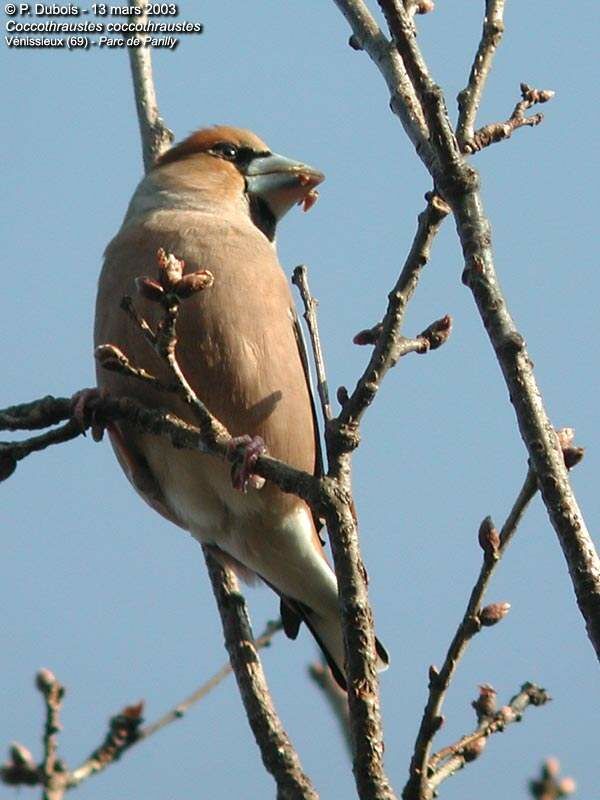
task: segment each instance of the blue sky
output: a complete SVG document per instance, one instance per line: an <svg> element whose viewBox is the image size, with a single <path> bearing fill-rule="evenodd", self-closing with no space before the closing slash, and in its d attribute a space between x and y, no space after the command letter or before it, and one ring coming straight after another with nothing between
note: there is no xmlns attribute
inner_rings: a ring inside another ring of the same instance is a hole
<svg viewBox="0 0 600 800"><path fill-rule="evenodd" d="M46 665L68 686L61 753L73 767L99 744L109 715L143 697L149 721L174 705L225 661L219 623L197 543L144 507L121 475L108 445L82 439L25 460L1 490L0 605L3 623L0 747L14 739L39 748L42 708L33 686L34 671ZM387 88L367 56L349 49L347 24L332 3L202 3L180 2L181 19L205 23L202 37L183 37L177 51L155 53L156 82L162 113L179 138L204 124L229 123L251 128L279 152L310 163L327 173L318 205L306 216L293 210L279 231L280 261L289 275L297 263L307 263L319 309L331 387L354 384L369 354L352 345L352 334L378 320L412 237L430 180L387 105ZM407 316L405 332L412 335L446 312L454 316L454 333L445 347L425 357L406 357L389 376L365 420L362 445L355 459L355 491L377 628L394 661L382 680L387 766L396 790L401 790L426 693L427 666L441 662L479 568L478 524L489 513L501 525L525 476L526 460L507 392L470 295L460 281L461 257L451 219L445 223ZM0 405L72 392L93 382L91 335L95 289L103 248L116 231L142 168L126 53L118 51L63 52L8 49L3 42L3 285ZM598 122L594 68L598 34L596 2L583 0L567 15L562 1L507 4L506 32L480 113L480 124L509 116L523 82L557 91L540 128L523 130L474 158L492 225L498 272L513 315L526 339L554 425L573 425L588 454L572 478L590 529L598 530L598 277L593 236L596 225L598 176L592 150ZM484 756L442 787L444 800L481 796L491 800L526 797L525 783L547 755L556 755L580 786L578 797L591 798L597 787L598 664L584 630L556 536L536 499L492 584L487 600L513 604L505 622L475 638L449 695L440 746L471 729L478 683L492 683L504 703L528 679L546 686L555 700L489 743ZM260 763L231 678L186 716L78 790L85 800L188 797L270 798L275 792ZM264 663L282 719L323 799L352 797L352 774L334 721L305 672L316 650L305 632L295 643L281 638L265 653ZM483 3L439 3L436 12L419 20L421 44L453 114L479 37ZM276 598L266 589L249 589L248 597L256 631L278 612Z"/></svg>

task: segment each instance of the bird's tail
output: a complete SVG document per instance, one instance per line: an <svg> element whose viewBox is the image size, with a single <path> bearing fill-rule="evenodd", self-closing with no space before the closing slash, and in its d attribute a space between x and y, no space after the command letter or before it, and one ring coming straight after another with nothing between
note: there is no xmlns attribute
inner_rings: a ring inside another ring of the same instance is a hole
<svg viewBox="0 0 600 800"><path fill-rule="evenodd" d="M296 638L301 621L305 622L322 651L336 681L341 688L347 690L345 667L345 655L341 625L338 611L334 614L320 614L310 609L302 603L282 596L281 601L281 613L284 629L289 638ZM389 667L389 656L385 648L376 637L375 641L378 671L383 671Z"/></svg>

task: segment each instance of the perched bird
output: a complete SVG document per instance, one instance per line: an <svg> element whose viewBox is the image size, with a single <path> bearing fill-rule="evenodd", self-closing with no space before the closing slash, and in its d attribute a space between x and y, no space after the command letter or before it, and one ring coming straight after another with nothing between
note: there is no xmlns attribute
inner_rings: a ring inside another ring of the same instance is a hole
<svg viewBox="0 0 600 800"><path fill-rule="evenodd" d="M134 293L134 278L150 273L159 247L185 261L186 273L206 268L215 276L211 289L194 295L182 304L178 324L177 358L187 380L206 406L235 435L261 436L270 454L312 474L320 468L319 439L301 334L288 284L277 258L275 243L276 224L295 203L310 207L324 176L313 168L272 153L266 144L250 131L217 125L198 131L165 153L137 187L118 235L108 245L99 282L96 310L95 345L109 343L123 350L133 363L168 381L166 368L119 306L122 296ZM295 639L301 621L305 621L323 651L338 683L345 685L344 654L335 575L327 561L309 508L304 502L270 484L241 493L233 487L228 465L204 453L174 449L166 439L136 431L123 422L110 428L111 440L118 459L132 485L155 510L193 535L245 578L258 576L280 595L285 632ZM98 368L99 387L116 396L131 396L151 407L165 407L193 424L190 409L174 396L159 393L144 383ZM139 297L139 311L155 326L161 313L155 304ZM380 668L387 666L387 653L378 642Z"/></svg>

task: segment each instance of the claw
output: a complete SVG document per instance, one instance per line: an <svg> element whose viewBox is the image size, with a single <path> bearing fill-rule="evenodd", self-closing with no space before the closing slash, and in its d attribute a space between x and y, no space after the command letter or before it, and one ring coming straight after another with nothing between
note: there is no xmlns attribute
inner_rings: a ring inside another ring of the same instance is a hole
<svg viewBox="0 0 600 800"><path fill-rule="evenodd" d="M90 427L93 440L97 442L102 441L104 430L104 426L97 421L96 414L95 403L106 398L108 395L107 389L89 388L78 391L71 397L72 411L72 416L78 423L85 434L86 427Z"/></svg>
<svg viewBox="0 0 600 800"><path fill-rule="evenodd" d="M232 484L235 489L243 493L247 492L248 488L259 490L265 485L265 478L253 474L252 470L259 456L266 452L266 445L260 436L251 437L247 435L238 437L233 437L228 444L228 453L232 456L237 450L237 456L231 468L231 474Z"/></svg>

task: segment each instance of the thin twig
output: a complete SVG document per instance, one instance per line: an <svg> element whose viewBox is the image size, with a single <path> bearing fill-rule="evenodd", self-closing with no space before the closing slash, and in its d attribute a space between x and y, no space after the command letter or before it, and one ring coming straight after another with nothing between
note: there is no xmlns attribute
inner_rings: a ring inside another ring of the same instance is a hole
<svg viewBox="0 0 600 800"><path fill-rule="evenodd" d="M137 114L139 123L144 167L146 172L152 168L158 158L171 144L174 138L173 134L165 124L159 112L152 71L151 48L146 46L148 35L140 32L137 36L143 41L142 46L128 47ZM136 16L134 21L139 22L147 21L147 12L148 0L139 0L136 4L143 12L141 16Z"/></svg>
<svg viewBox="0 0 600 800"><path fill-rule="evenodd" d="M75 788L88 778L102 771L117 759L121 757L126 750L149 738L173 722L182 718L188 712L191 707L202 699L229 675L232 671L231 663L227 662L216 673L176 706L154 722L136 729L135 736L124 738L122 747L118 748L111 747L112 742L111 731L107 737L109 744L107 748L106 742L94 751L91 756L78 767L70 772L67 779L67 784L69 789ZM254 644L257 650L269 645L273 637L281 628L281 622L268 624L262 634L255 640Z"/></svg>
<svg viewBox="0 0 600 800"><path fill-rule="evenodd" d="M58 743L57 735L61 729L60 718L61 703L64 692L64 687L58 683L50 673L43 671L38 674L38 686L44 697L46 709L46 718L43 739L43 757L42 768L45 780L45 787L49 784L56 770ZM44 800L52 800L48 789L44 794ZM48 680L49 675L52 679Z"/></svg>
<svg viewBox="0 0 600 800"><path fill-rule="evenodd" d="M46 711L46 718L43 737L44 753L42 764L36 765L30 752L20 744L14 742L9 749L9 761L0 767L0 778L7 786L42 785L49 800L61 800L65 792L79 786L87 779L101 772L117 760L132 747L154 735L168 725L184 716L192 706L202 699L233 671L229 661L190 695L153 723L141 727L143 704L139 703L127 707L110 719L108 730L102 743L80 766L68 772L57 757L57 734L60 729L59 717L64 689L49 670L40 670L36 677L36 684L44 696ZM254 642L254 647L258 650L269 646L274 635L282 629L281 621L267 623L264 631Z"/></svg>
<svg viewBox="0 0 600 800"><path fill-rule="evenodd" d="M426 63L417 44L414 21L400 0L377 0L386 19L394 42L416 94L429 130L429 142L432 147L432 152L417 150L418 154L428 167L437 185L441 185L439 179L443 177L443 170L455 164L460 157L460 153L454 131L449 120L444 96L439 86L433 81Z"/></svg>
<svg viewBox="0 0 600 800"><path fill-rule="evenodd" d="M313 353L317 379L317 389L325 425L329 423L332 417L332 413L329 396L325 365L320 339L316 311L319 302L312 296L308 282L307 268L303 265L299 265L293 271L292 282L298 287L305 309L304 316L309 332Z"/></svg>
<svg viewBox="0 0 600 800"><path fill-rule="evenodd" d="M43 737L43 758L39 769L40 777L43 788L42 796L43 800L62 800L65 792L65 778L64 769L58 759L58 734L61 730L60 715L65 689L48 669L42 669L36 675L36 685L44 698L46 714Z"/></svg>
<svg viewBox="0 0 600 800"><path fill-rule="evenodd" d="M345 427L350 430L355 429L367 408L373 400L383 377L396 361L395 356L406 307L416 288L422 270L429 258L433 241L443 221L449 212L448 206L435 195L429 195L426 209L419 215L417 230L411 247L399 277L388 297L388 305L386 313L381 324L381 331L369 362L351 395L344 404L340 415L335 422L338 427Z"/></svg>
<svg viewBox="0 0 600 800"><path fill-rule="evenodd" d="M199 428L188 423L170 412L148 408L131 398L115 398L108 396L93 400L93 411L96 422L103 425L117 421L125 421L138 431L168 438L174 447L208 453L223 459L235 460L237 454L228 448L225 442L208 444ZM282 491L294 493L310 504L322 503L318 483L314 477L264 453L259 456L253 468L254 472L277 485ZM20 419L19 426L26 430L33 424L40 428L42 416L46 413L50 425L59 420L70 420L72 415L72 399L46 396L38 400L11 407L0 412L0 417L10 411L11 426ZM31 440L26 442L7 443L4 452L10 452L11 447L15 446L20 453ZM82 434L81 424L72 422L73 434L70 439ZM50 430L44 446L61 442L61 436L51 441ZM34 444L41 437L33 437ZM41 448L33 446L30 452ZM0 480L9 476L0 474Z"/></svg>
<svg viewBox="0 0 600 800"><path fill-rule="evenodd" d="M492 64L495 53L500 43L504 29L503 17L505 0L486 0L486 8L481 39L472 65L467 86L458 95L459 116L457 126L457 137L462 149L465 143L473 138L475 122L484 89Z"/></svg>
<svg viewBox="0 0 600 800"><path fill-rule="evenodd" d="M37 430L49 427L67 419L65 415L66 407L56 403L56 398L49 396L35 400L30 403L25 403L13 406L0 410L0 430L4 431L31 430Z"/></svg>
<svg viewBox="0 0 600 800"><path fill-rule="evenodd" d="M75 420L70 419L66 424L25 440L14 442L0 442L0 482L11 476L15 470L18 462L34 452L39 452L50 446L72 440L81 435L83 431L79 423ZM47 398L42 399L43 403Z"/></svg>
<svg viewBox="0 0 600 800"><path fill-rule="evenodd" d="M214 688L226 678L233 670L230 661L221 667L215 674L175 707L153 723L142 728L139 733L139 740L146 739L172 722L183 717L192 706L202 699ZM282 630L281 620L274 622L269 622L261 635L254 640L254 646L257 651L269 646L274 636Z"/></svg>
<svg viewBox="0 0 600 800"><path fill-rule="evenodd" d="M479 756L483 752L488 737L493 734L504 730L508 724L520 721L523 713L530 705L539 706L549 702L551 698L544 689L531 683L525 683L521 688L520 692L513 697L506 706L502 707L499 711L483 720L474 732L461 738L458 742L444 749L443 753L437 754L435 761L436 766L435 770L428 780L428 792L422 796L424 799L433 797L437 789L442 782Z"/></svg>
<svg viewBox="0 0 600 800"><path fill-rule="evenodd" d="M522 127L535 127L543 121L543 114L538 113L529 117L525 116L525 112L534 105L547 102L554 97L554 92L550 90L537 90L522 82L521 87L521 99L516 105L511 115L506 121L493 123L484 126L473 133L472 137L463 141L460 146L463 152L470 154L477 152L494 143L506 140L511 137L514 131Z"/></svg>
<svg viewBox="0 0 600 800"><path fill-rule="evenodd" d="M97 347L95 351L95 357L103 369L121 374L133 378L149 385L155 390L167 393L178 393L179 389L178 384L164 384L152 374L148 372L144 369L135 367L123 351L111 344L105 344Z"/></svg>
<svg viewBox="0 0 600 800"><path fill-rule="evenodd" d="M421 107L401 59L392 44L382 32L363 0L333 0L348 22L353 32L350 43L354 49L364 50L377 65L388 86L390 93L390 108L397 115L407 134L419 152L432 154L428 140L429 134Z"/></svg>
<svg viewBox="0 0 600 800"><path fill-rule="evenodd" d="M478 577L471 593L467 606L449 647L441 669L430 668L429 695L420 725L411 762L409 779L403 792L403 800L427 800L431 795L428 773L428 768L432 742L441 725L441 712L448 688L461 658L464 654L473 635L481 629L479 618L483 597L499 561L515 532L524 512L537 490L537 481L533 471L529 470L516 500L505 522L498 540L494 541L493 530L485 520L480 531L480 542L484 550L484 556ZM483 533L487 537L482 541Z"/></svg>
<svg viewBox="0 0 600 800"><path fill-rule="evenodd" d="M249 619L245 603L233 574L230 570L219 565L208 548L203 547L209 575L221 617L226 646L249 722L260 750L264 765L276 781L278 800L318 800L318 796L309 779L303 772L297 755L276 713L254 643Z"/></svg>
<svg viewBox="0 0 600 800"><path fill-rule="evenodd" d="M162 248L157 251L158 282L143 276L137 278L136 283L139 293L162 307L163 317L155 332L138 311L130 297L124 297L120 305L136 324L152 348L167 365L173 378L173 389L192 410L197 419L206 444L210 446L231 441L231 437L224 425L214 416L199 398L187 380L180 367L176 356L177 336L177 324L181 300L210 288L214 279L210 272L203 270L183 276L184 262L173 254L167 253Z"/></svg>

